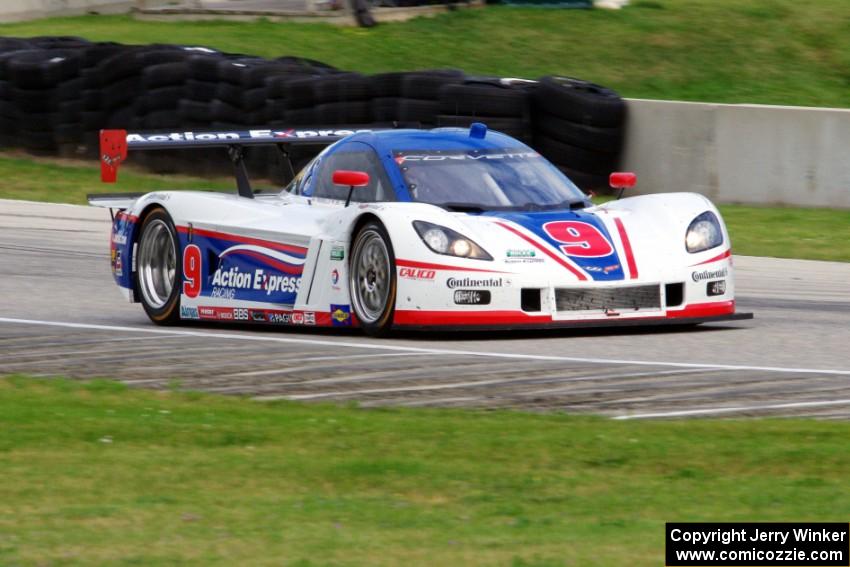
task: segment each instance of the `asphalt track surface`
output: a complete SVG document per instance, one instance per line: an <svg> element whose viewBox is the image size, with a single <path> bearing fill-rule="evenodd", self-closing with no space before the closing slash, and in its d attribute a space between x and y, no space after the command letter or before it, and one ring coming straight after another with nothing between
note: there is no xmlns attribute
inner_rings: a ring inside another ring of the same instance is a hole
<svg viewBox="0 0 850 567"><path fill-rule="evenodd" d="M52 205L0 200L0 375L18 373L42 376L114 377L133 386L155 388L180 387L227 394L242 394L261 400L284 399L346 403L355 401L362 406L512 407L535 411L552 410L601 414L620 419L699 417L809 416L845 419L850 415L850 264L735 257L739 310L755 312L755 320L706 325L688 330L562 330L554 332L411 334L379 341L349 331L290 328L226 327L194 325L166 329L150 324L140 305L125 303L111 279L108 257L109 216L106 210L66 205Z"/></svg>

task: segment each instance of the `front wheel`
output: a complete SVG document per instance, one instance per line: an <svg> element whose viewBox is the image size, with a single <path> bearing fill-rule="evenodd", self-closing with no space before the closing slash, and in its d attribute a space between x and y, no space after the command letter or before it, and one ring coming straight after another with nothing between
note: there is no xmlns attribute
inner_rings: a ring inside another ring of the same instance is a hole
<svg viewBox="0 0 850 567"><path fill-rule="evenodd" d="M390 239L384 227L375 220L366 224L358 233L353 243L349 271L349 285L353 310L361 327L371 336L383 336L388 332L392 325L396 294L396 274L395 259Z"/></svg>
<svg viewBox="0 0 850 567"><path fill-rule="evenodd" d="M136 256L136 264L135 281L137 290L145 311L151 320L155 323L163 325L173 324L179 320L179 304L181 276L178 266L180 255L180 248L176 230L170 217L164 209L157 208L145 217L141 227Z"/></svg>

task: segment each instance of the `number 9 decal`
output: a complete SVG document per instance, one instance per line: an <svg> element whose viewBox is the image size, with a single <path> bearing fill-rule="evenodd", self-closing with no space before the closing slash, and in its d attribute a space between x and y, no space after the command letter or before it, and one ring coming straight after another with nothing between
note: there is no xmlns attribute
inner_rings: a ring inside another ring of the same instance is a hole
<svg viewBox="0 0 850 567"><path fill-rule="evenodd" d="M606 257L614 252L613 247L607 238L594 225L580 221L556 221L547 223L541 228L553 239L562 244L561 249L567 256L584 257Z"/></svg>
<svg viewBox="0 0 850 567"><path fill-rule="evenodd" d="M183 257L183 274L184 278L183 285L183 293L191 298L195 298L200 294L202 277L201 276L201 253L199 247L193 244L185 246Z"/></svg>

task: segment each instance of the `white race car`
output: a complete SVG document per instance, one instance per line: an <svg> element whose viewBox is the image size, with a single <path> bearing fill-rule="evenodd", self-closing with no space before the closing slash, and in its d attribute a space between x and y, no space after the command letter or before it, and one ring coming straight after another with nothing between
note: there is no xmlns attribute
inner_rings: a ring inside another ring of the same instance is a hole
<svg viewBox="0 0 850 567"><path fill-rule="evenodd" d="M150 319L162 325L191 320L269 324L361 327L369 335L382 335L395 328L524 328L697 323L753 317L735 310L733 269L729 236L717 208L701 194L685 193L639 196L594 206L572 182L534 150L512 138L475 123L469 129L399 130L258 130L223 132L178 132L155 134L102 131L102 176L112 182L128 150L223 146L236 166L237 193L161 191L140 195L89 195L90 204L117 209L111 235L112 271L128 300L141 302ZM245 146L319 144L328 146L277 194L255 194L250 187L242 157ZM614 173L611 185L622 188L635 184L634 174Z"/></svg>

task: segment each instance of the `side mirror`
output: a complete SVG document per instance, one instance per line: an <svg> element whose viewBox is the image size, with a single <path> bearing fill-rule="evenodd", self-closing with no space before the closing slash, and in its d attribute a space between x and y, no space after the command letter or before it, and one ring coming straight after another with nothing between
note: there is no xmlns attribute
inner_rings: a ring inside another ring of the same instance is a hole
<svg viewBox="0 0 850 567"><path fill-rule="evenodd" d="M345 205L345 208L349 206L354 188L359 187L368 186L370 179L368 173L360 171L344 170L335 170L332 175L332 180L335 185L349 186L349 190Z"/></svg>
<svg viewBox="0 0 850 567"><path fill-rule="evenodd" d="M342 170L337 170L333 172L332 178L333 184L352 187L361 187L369 185L370 179L368 173L360 171Z"/></svg>
<svg viewBox="0 0 850 567"><path fill-rule="evenodd" d="M632 188L636 185L637 177L635 173L631 172L612 172L609 177L609 184L611 188L620 189L617 198L621 198L624 190Z"/></svg>

